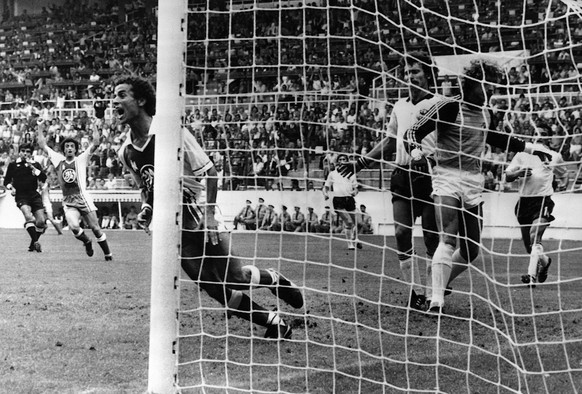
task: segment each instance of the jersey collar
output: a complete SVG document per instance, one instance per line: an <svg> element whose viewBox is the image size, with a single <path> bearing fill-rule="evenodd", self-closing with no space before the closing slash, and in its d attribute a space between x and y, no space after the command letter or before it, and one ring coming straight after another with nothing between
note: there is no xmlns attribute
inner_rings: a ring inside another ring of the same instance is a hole
<svg viewBox="0 0 582 394"><path fill-rule="evenodd" d="M433 98L434 96L434 94L429 92L429 93L422 98L422 99L415 103L413 102L412 101L412 98L409 96L407 99L408 102L412 102L413 105L414 103L415 105L425 100L428 100Z"/></svg>

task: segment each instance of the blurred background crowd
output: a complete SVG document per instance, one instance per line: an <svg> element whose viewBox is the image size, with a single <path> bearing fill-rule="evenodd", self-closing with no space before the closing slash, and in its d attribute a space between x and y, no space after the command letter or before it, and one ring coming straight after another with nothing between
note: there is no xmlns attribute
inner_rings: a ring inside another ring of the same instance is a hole
<svg viewBox="0 0 582 394"><path fill-rule="evenodd" d="M286 1L283 7L270 7L271 1L257 11L249 1L211 2L212 8L206 11L206 1L190 0L185 85L187 95L185 125L199 139L218 167L222 189L303 189L321 186L338 153L365 154L382 138L395 100L407 94L401 67L397 67L402 53L429 49L432 55L527 51L522 63L508 65L492 105L500 127L522 136L538 138L572 163L571 172L577 175L582 151L582 128L579 65L582 19L564 16L567 10L565 3L529 0L524 16L521 8L508 3L461 1L450 7L439 1L421 2L430 12L423 13L410 2L351 0L316 1L304 5L296 1ZM134 182L123 170L116 156L127 131L117 122L110 105L115 77L129 72L155 81L157 19L154 1L68 1L36 10L16 10L2 3L3 20L0 26L0 176L23 142L34 142L36 129L45 131L50 146L58 150L60 141L66 136L77 136L84 150L90 143L94 129L100 130L100 145L90 159L89 189L135 189ZM502 180L503 165L512 159L499 150L490 150L484 158L488 189L509 190ZM457 93L457 75L439 75L434 89L447 96ZM361 173L362 185L374 188L384 187L384 171ZM47 156L37 150L35 159L48 166ZM550 21L541 28L536 23L551 14ZM52 187L58 186L49 166ZM492 23L499 20L512 21L505 24ZM228 4L233 12L225 13Z"/></svg>

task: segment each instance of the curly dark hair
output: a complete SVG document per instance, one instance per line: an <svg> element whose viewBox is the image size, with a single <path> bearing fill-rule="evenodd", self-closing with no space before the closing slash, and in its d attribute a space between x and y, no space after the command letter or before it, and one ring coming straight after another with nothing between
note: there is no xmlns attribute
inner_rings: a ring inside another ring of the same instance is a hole
<svg viewBox="0 0 582 394"><path fill-rule="evenodd" d="M473 82L478 84L485 83L495 84L500 82L503 77L503 73L499 66L494 63L484 60L474 60L463 70L464 80L465 83L469 83Z"/></svg>
<svg viewBox="0 0 582 394"><path fill-rule="evenodd" d="M132 88L133 96L136 100L143 99L145 100L144 109L149 116L154 116L156 112L156 93L154 88L150 81L141 77L130 75L125 75L115 79L115 85L126 84L130 85Z"/></svg>
<svg viewBox="0 0 582 394"><path fill-rule="evenodd" d="M66 137L60 144L61 152L65 152L64 151L65 144L70 142L74 143L75 147L75 153L78 153L80 149L80 145L78 141L75 139L70 137Z"/></svg>

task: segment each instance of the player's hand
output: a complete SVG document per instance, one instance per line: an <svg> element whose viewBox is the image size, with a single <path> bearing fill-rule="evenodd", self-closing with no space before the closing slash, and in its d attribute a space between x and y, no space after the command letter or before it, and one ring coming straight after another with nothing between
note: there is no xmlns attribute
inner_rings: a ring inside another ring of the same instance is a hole
<svg viewBox="0 0 582 394"><path fill-rule="evenodd" d="M416 174L429 174L429 165L427 157L423 153L420 149L415 149L410 153L411 159L410 166L412 171Z"/></svg>
<svg viewBox="0 0 582 394"><path fill-rule="evenodd" d="M525 167L527 168L522 168L520 174L523 177L528 177L532 175L532 170L533 169Z"/></svg>
<svg viewBox="0 0 582 394"><path fill-rule="evenodd" d="M137 221L140 226L143 227L144 231L148 234L150 234L150 230L149 227L151 223L152 219L152 208L148 205L144 205L141 210L137 216Z"/></svg>
<svg viewBox="0 0 582 394"><path fill-rule="evenodd" d="M205 242L209 242L213 245L217 245L219 243L219 239L218 222L213 215L209 215L207 214L205 218Z"/></svg>

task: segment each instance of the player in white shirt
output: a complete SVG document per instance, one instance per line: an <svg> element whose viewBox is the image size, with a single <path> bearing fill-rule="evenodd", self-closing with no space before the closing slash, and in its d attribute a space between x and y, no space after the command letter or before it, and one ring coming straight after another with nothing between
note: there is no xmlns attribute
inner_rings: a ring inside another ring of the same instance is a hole
<svg viewBox="0 0 582 394"><path fill-rule="evenodd" d="M326 201L329 199L332 192L333 196L332 202L334 211L341 217L345 225L345 236L348 242L348 250L354 250L357 246L360 250L362 247L361 243L355 241L357 233L357 228L355 227L357 210L354 197L358 192L358 187L356 177L353 173L348 177L342 175L335 169L329 173L324 185L323 192ZM348 156L344 154L340 154L337 158L336 168L342 164L348 165Z"/></svg>
<svg viewBox="0 0 582 394"><path fill-rule="evenodd" d="M535 283L542 283L546 281L551 259L544 252L542 238L546 229L554 219L552 213L555 204L551 197L554 191L553 187L554 177L562 178L567 174L563 162L562 155L553 151L551 160L542 161L538 156L520 151L514 157L506 170L506 181L511 182L520 178L519 192L520 196L515 208L515 213L520 226L523 241L526 249L530 256L527 274L522 276L521 281L535 286Z"/></svg>
<svg viewBox="0 0 582 394"><path fill-rule="evenodd" d="M392 173L390 185L392 200L395 233L400 269L406 281L412 284L409 305L418 310L423 310L426 299L431 299L431 259L439 243L438 230L435 219L434 203L431 197L432 188L429 164L435 150L435 137L430 134L422 140L422 149L426 156L415 162L405 148L404 139L407 130L443 96L433 94L434 82L433 70L430 57L422 52L411 52L400 61L404 71L404 76L409 86L409 97L400 99L394 105L387 128L387 136L356 163L356 170L367 167L377 160L392 161L392 156L395 152L395 168ZM423 236L426 249L426 257L424 260L425 284L420 274L419 261L413 242L413 226L419 216L422 220Z"/></svg>

